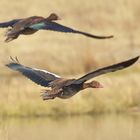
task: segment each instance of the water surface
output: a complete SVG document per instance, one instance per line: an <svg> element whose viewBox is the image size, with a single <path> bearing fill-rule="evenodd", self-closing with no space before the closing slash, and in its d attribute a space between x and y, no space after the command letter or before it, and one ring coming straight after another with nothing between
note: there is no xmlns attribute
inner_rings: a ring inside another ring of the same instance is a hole
<svg viewBox="0 0 140 140"><path fill-rule="evenodd" d="M0 140L64 140L116 140L138 140L140 137L140 116L136 115L131 116L129 115L97 115L96 116L92 116L70 117L63 117L47 118L37 118L33 119L29 118L11 119L0 119Z"/></svg>

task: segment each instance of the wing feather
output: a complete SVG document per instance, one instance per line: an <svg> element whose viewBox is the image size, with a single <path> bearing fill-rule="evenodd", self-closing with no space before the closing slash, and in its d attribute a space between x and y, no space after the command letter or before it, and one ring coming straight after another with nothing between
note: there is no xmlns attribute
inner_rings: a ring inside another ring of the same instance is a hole
<svg viewBox="0 0 140 140"><path fill-rule="evenodd" d="M139 58L139 56L136 57L131 59L130 59L126 61L124 61L120 63L116 64L106 67L99 69L95 71L91 72L76 80L75 80L73 84L77 84L82 83L90 79L104 74L117 71L120 70L121 70L130 66L136 62Z"/></svg>
<svg viewBox="0 0 140 140"><path fill-rule="evenodd" d="M85 35L85 36L93 38L100 39L112 38L114 36L110 35L112 36L99 36L95 35L80 31L73 29L69 27L64 26L55 22L51 22L45 21L47 22L42 22L35 24L34 24L28 27L36 30L42 29L45 30L49 30L61 32L69 33L73 33Z"/></svg>
<svg viewBox="0 0 140 140"><path fill-rule="evenodd" d="M6 22L4 22L0 23L0 28L5 28L11 26L11 27L16 23L22 19L16 19Z"/></svg>
<svg viewBox="0 0 140 140"><path fill-rule="evenodd" d="M34 68L27 67L15 62L12 62L6 65L6 66L13 70L18 71L31 80L37 84L38 84L45 87L49 86L49 83L61 77L57 75L44 70L42 70Z"/></svg>

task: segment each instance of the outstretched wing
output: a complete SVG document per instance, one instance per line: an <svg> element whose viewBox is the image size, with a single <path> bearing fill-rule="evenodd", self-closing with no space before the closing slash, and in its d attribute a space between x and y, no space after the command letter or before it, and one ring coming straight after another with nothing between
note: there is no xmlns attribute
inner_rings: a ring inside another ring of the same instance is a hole
<svg viewBox="0 0 140 140"><path fill-rule="evenodd" d="M6 22L4 22L0 23L0 28L5 28L11 26L11 27L16 23L22 19L16 19Z"/></svg>
<svg viewBox="0 0 140 140"><path fill-rule="evenodd" d="M37 84L38 84L45 87L49 86L49 83L55 80L60 78L61 77L57 75L49 72L45 70L42 70L34 68L27 67L19 63L19 62L16 57L15 61L12 57L11 59L14 61L8 64L6 64L6 66L13 70L18 71L31 80Z"/></svg>
<svg viewBox="0 0 140 140"><path fill-rule="evenodd" d="M99 36L95 35L80 31L67 27L59 24L55 22L51 22L45 21L47 22L39 22L41 23L34 24L28 27L30 28L38 30L40 29L47 30L58 31L58 32L73 33L80 34L84 35L88 37L99 39L105 39L114 37L112 35L110 36Z"/></svg>
<svg viewBox="0 0 140 140"><path fill-rule="evenodd" d="M121 70L130 66L136 62L139 58L139 56L134 58L133 58L123 62L116 64L106 67L99 69L93 72L91 72L80 78L76 80L75 80L73 84L79 84L84 82L90 79L100 75L108 73L113 72L120 70Z"/></svg>

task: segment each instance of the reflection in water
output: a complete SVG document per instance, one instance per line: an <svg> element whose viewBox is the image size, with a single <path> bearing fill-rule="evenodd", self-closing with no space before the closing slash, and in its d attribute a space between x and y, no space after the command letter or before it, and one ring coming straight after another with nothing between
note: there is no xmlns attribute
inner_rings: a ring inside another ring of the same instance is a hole
<svg viewBox="0 0 140 140"><path fill-rule="evenodd" d="M140 116L125 116L117 115L119 116L111 115L107 115L103 116L95 116L67 117L63 117L59 119L45 118L27 119L29 118L11 119L0 119L0 140L53 140L63 140L61 139L70 140L138 140L140 137Z"/></svg>

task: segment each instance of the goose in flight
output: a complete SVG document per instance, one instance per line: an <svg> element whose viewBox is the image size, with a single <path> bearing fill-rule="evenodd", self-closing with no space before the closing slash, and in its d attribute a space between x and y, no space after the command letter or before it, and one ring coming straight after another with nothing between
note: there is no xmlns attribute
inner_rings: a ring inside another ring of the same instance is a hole
<svg viewBox="0 0 140 140"><path fill-rule="evenodd" d="M16 58L14 59L11 57L12 62L8 64L6 64L6 66L13 70L17 71L23 74L23 75L31 80L37 84L45 87L49 87L52 89L45 89L43 92L42 96L43 100L47 100L56 98L56 97L64 99L70 98L71 97L80 91L85 89L88 88L100 88L104 87L100 84L100 82L94 80L90 82L86 82L89 80L95 77L112 72L113 72L124 69L130 66L136 62L139 58L139 56L136 57L122 62L113 65L98 69L92 72L90 72L83 76L79 78L75 79L76 78L68 79L64 78L57 75L53 73L49 72L45 70L38 69L25 66L19 63L18 59Z"/></svg>
<svg viewBox="0 0 140 140"><path fill-rule="evenodd" d="M27 35L33 34L39 30L48 30L61 32L68 33L73 33L85 35L85 36L98 39L106 39L114 37L112 36L99 36L91 34L73 29L69 27L67 27L58 23L54 22L55 21L60 19L58 15L54 13L52 13L46 18L39 16L33 16L26 18L18 19L14 19L10 21L6 22L4 22L0 23L0 28L5 28L12 27L8 29L5 35L7 37L5 41L5 42L9 42L17 38L18 38L18 36L22 34Z"/></svg>

